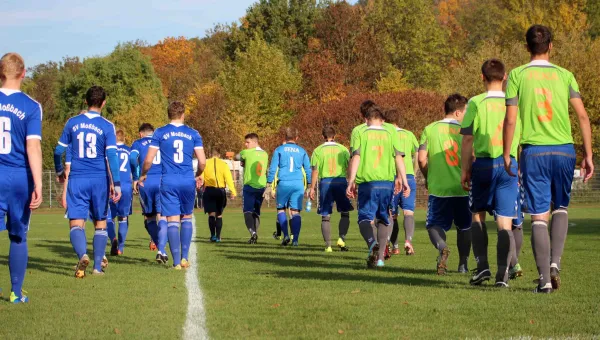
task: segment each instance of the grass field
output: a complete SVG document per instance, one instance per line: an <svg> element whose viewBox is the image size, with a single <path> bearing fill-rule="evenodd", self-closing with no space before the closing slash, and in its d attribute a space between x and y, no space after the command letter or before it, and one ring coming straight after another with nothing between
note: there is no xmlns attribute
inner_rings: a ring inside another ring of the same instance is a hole
<svg viewBox="0 0 600 340"><path fill-rule="evenodd" d="M434 276L436 250L430 245L424 226L424 214L418 214L415 241L416 256L394 256L382 270L365 270L365 246L354 222L347 241L351 252L323 254L319 217L313 213L304 215L300 247L282 249L272 237L275 215L272 211L264 213L258 245L248 245L242 214L233 209L226 211L222 244L212 244L207 241L208 231L205 215L197 213L197 238L200 285L204 296L208 332L211 338L399 338L403 339L446 338L568 337L585 339L600 335L600 287L594 277L600 267L600 212L594 207L570 209L571 226L563 259L562 288L552 296L530 294L536 273L529 243L529 225L520 261L526 271L524 277L512 282L509 290L498 291L492 287L469 287L467 275L456 273L457 261L454 230L448 235L451 247L450 274L443 277ZM171 270L152 262L154 254L147 249L147 237L139 216L133 215L125 255L111 260L106 276L77 280L72 277L75 258L69 242L65 220L57 213L36 213L32 221L30 235L30 263L25 285L31 300L29 305L12 306L7 302L10 286L7 263L8 241L5 232L0 240L0 287L4 287L4 300L0 302L0 315L4 325L0 329L0 339L77 338L111 338L176 339L182 337L187 307L187 292L183 272ZM490 256L495 259L495 232L490 234ZM88 231L89 252L92 233ZM472 258L469 267L476 267Z"/></svg>

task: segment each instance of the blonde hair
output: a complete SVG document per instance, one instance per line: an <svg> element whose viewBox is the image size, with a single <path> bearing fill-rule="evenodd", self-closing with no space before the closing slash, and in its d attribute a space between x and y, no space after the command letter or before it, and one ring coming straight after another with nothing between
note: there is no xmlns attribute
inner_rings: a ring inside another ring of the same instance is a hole
<svg viewBox="0 0 600 340"><path fill-rule="evenodd" d="M17 53L6 53L0 60L0 81L4 82L8 79L16 79L20 77L25 69L24 59Z"/></svg>
<svg viewBox="0 0 600 340"><path fill-rule="evenodd" d="M126 141L125 140L125 134L123 130L121 129L117 129L116 131L116 135L117 141L122 142Z"/></svg>

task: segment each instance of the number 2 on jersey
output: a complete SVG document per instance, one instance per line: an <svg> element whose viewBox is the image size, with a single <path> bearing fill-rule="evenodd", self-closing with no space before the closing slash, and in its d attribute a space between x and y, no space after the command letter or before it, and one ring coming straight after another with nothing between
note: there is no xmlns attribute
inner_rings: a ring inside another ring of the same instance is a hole
<svg viewBox="0 0 600 340"><path fill-rule="evenodd" d="M120 168L120 172L127 172L127 168L126 167L129 161L129 156L125 153L124 152L120 154L120 158L122 161Z"/></svg>
<svg viewBox="0 0 600 340"><path fill-rule="evenodd" d="M446 140L444 143L444 147L445 157L446 161L449 166L458 166L459 164L458 147L458 143L454 140Z"/></svg>

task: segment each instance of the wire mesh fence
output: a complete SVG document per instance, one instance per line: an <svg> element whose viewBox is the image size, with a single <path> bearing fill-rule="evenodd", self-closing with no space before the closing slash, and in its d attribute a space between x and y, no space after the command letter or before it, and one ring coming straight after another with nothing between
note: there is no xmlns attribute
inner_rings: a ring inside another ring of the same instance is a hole
<svg viewBox="0 0 600 340"><path fill-rule="evenodd" d="M571 199L571 204L589 204L600 203L600 178L592 178L589 182L584 184L581 177L576 176L572 186ZM48 208L59 208L63 189L63 184L57 183L55 173L51 171L43 172L44 201L41 207ZM416 176L417 184L417 206L422 207L426 207L428 194L425 185L425 180L419 172ZM228 204L229 207L242 207L242 194L243 184L241 180L235 180L235 186L239 196L235 199L229 199ZM275 203L273 199L264 201L264 207L275 207ZM197 197L197 208L202 207L201 201L202 191L199 191ZM134 210L139 209L138 198L134 195ZM317 202L313 202L313 209L317 209Z"/></svg>

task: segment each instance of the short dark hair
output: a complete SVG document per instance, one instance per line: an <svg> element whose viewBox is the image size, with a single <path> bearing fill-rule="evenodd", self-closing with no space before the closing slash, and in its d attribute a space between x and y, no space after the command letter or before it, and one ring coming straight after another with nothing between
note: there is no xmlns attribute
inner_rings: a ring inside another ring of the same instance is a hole
<svg viewBox="0 0 600 340"><path fill-rule="evenodd" d="M458 110L463 110L466 106L468 102L467 98L457 93L450 95L446 100L444 106L446 116L447 115L453 113Z"/></svg>
<svg viewBox="0 0 600 340"><path fill-rule="evenodd" d="M360 107L360 111L363 117L363 118L367 118L367 114L370 108L371 108L377 105L371 100L367 100L363 102Z"/></svg>
<svg viewBox="0 0 600 340"><path fill-rule="evenodd" d="M486 82L499 81L503 81L506 72L504 64L498 59L489 59L484 62L481 69L482 74Z"/></svg>
<svg viewBox="0 0 600 340"><path fill-rule="evenodd" d="M370 119L384 119L385 115L383 110L376 106L372 106L368 111L365 118Z"/></svg>
<svg viewBox="0 0 600 340"><path fill-rule="evenodd" d="M258 134L254 133L250 133L248 134L243 138L246 139L250 139L258 141L259 139L259 138Z"/></svg>
<svg viewBox="0 0 600 340"><path fill-rule="evenodd" d="M297 128L291 127L287 127L284 132L286 141L290 141L295 140L298 136L298 132Z"/></svg>
<svg viewBox="0 0 600 340"><path fill-rule="evenodd" d="M325 139L332 139L335 137L336 133L336 132L333 126L325 126L322 130L322 134Z"/></svg>
<svg viewBox="0 0 600 340"><path fill-rule="evenodd" d="M104 89L102 87L98 86L91 86L86 93L86 102L89 108L90 107L94 107L98 108L102 106L103 103L106 99L106 93Z"/></svg>
<svg viewBox="0 0 600 340"><path fill-rule="evenodd" d="M551 30L547 27L542 25L533 25L527 30L526 35L526 39L528 48L532 55L539 55L544 54L548 52L552 41L552 34Z"/></svg>
<svg viewBox="0 0 600 340"><path fill-rule="evenodd" d="M168 118L171 119L178 119L182 117L185 112L185 106L182 102L176 101L173 102L168 105Z"/></svg>
<svg viewBox="0 0 600 340"><path fill-rule="evenodd" d="M153 132L154 130L154 128L152 124L148 123L144 123L140 125L139 130L140 133L145 132Z"/></svg>
<svg viewBox="0 0 600 340"><path fill-rule="evenodd" d="M400 113L397 109L393 108L389 108L391 109L386 110L384 114L385 116L385 120L389 123L395 124L399 124L400 117Z"/></svg>

